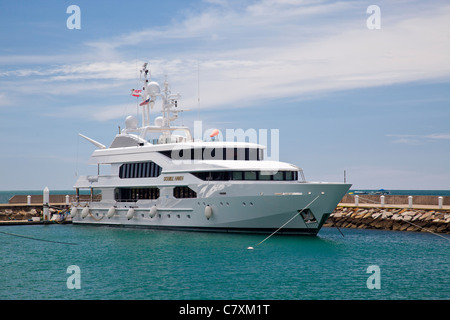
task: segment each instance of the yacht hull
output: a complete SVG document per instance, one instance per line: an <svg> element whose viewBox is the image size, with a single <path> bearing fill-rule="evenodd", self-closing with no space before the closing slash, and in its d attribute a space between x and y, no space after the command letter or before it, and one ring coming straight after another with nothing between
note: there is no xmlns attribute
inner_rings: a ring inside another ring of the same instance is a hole
<svg viewBox="0 0 450 320"><path fill-rule="evenodd" d="M162 195L158 200L141 200L131 203L120 203L110 200L89 203L86 207L80 204L77 208L77 212L72 218L73 224L96 225L193 231L247 233L270 233L276 231L280 234L309 235L316 235L336 206L348 190L351 185L336 183L296 183L264 184L242 183L238 184L230 183L207 183L198 186L197 198L179 199Z"/></svg>

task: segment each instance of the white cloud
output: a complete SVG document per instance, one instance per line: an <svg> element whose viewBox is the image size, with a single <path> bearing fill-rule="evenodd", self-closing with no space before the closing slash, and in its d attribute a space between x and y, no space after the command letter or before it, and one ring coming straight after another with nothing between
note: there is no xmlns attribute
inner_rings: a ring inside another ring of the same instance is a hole
<svg viewBox="0 0 450 320"><path fill-rule="evenodd" d="M431 139L444 140L450 140L450 134L432 134L425 137Z"/></svg>
<svg viewBox="0 0 450 320"><path fill-rule="evenodd" d="M130 99L130 103L117 104L111 105L94 105L90 104L80 105L71 105L60 108L58 111L53 111L47 115L51 117L62 118L74 118L72 117L80 118L88 120L92 120L101 122L119 118L123 119L127 116L131 114L136 116L136 102Z"/></svg>
<svg viewBox="0 0 450 320"><path fill-rule="evenodd" d="M0 77L9 77L13 76L20 77L44 77L39 80L50 81L72 80L81 79L131 79L136 77L137 72L135 63L126 61L110 62L98 61L96 62L72 63L59 65L55 67L33 67L0 72Z"/></svg>
<svg viewBox="0 0 450 320"><path fill-rule="evenodd" d="M388 2L381 2L382 20L381 30L368 30L365 24L367 18L366 7L355 1L338 2L287 0L282 1L264 0L246 5L221 1L207 1L210 6L199 12L187 12L185 18L163 26L150 28L83 44L92 50L81 62L79 57L64 63L49 67L29 67L1 72L0 79L8 77L37 79L39 83L35 91L64 94L88 92L96 88L119 92L127 87L124 81L129 81L128 87L135 85L141 63L127 53L130 47L139 47L140 52L148 52L149 56L142 59L149 60L154 78L162 83L164 74L168 75L174 90L181 93L187 106L197 106L199 83L202 108L232 108L252 105L257 106L259 101L282 98L300 99L316 93L395 84L416 81L442 79L446 81L450 78L450 43L446 32L450 27L450 6L438 6L415 13L414 9L423 9L420 5L407 1L402 3L403 7L396 10L383 10Z"/></svg>
<svg viewBox="0 0 450 320"><path fill-rule="evenodd" d="M157 31L143 31L121 37L116 41L117 48L146 36L153 40L179 41L188 39L198 44L199 49L182 50L177 59L159 59L160 65L172 65L166 68L174 78L179 79L178 88L184 92L189 105L197 100L197 80L196 60L200 61L200 81L202 106L238 107L251 105L263 100L286 97L297 98L313 93L395 84L422 80L441 79L448 80L450 76L450 66L448 54L450 47L449 36L439 30L447 30L450 25L450 7L442 7L416 15L402 13L401 18L390 17L380 30L368 30L365 25L367 15L363 9L357 16L348 17L345 10L355 11L355 3L326 3L313 4L303 1L262 1L239 11L228 11L211 10L190 16L185 20ZM327 24L323 16L331 13L344 16ZM300 21L303 17L308 23L316 18L326 25L322 26L314 22L311 26ZM220 40L215 48L211 35ZM262 14L270 16L271 21L261 19Z"/></svg>
<svg viewBox="0 0 450 320"><path fill-rule="evenodd" d="M436 142L444 140L450 140L450 134L442 133L436 133L434 134L424 135L402 134L390 134L385 136L389 137L393 137L392 143L398 144L413 145L411 146L426 144L434 142Z"/></svg>

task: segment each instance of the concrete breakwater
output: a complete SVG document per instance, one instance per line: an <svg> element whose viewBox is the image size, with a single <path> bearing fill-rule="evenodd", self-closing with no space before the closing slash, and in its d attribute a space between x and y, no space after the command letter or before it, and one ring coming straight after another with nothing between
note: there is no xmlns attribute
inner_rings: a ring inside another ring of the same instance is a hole
<svg viewBox="0 0 450 320"><path fill-rule="evenodd" d="M430 210L422 209L400 208L352 207L346 206L338 206L330 216L324 225L330 227L348 228L375 229L401 231L445 233L450 234L450 210Z"/></svg>

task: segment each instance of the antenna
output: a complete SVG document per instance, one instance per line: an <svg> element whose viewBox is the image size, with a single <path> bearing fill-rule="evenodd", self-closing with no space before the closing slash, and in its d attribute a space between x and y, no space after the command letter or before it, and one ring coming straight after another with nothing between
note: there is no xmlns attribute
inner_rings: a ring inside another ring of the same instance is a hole
<svg viewBox="0 0 450 320"><path fill-rule="evenodd" d="M197 115L198 120L200 120L199 116L200 106L200 69L199 67L200 63L198 59L197 62L197 68L198 70L197 75L198 79L197 83L198 89L198 98Z"/></svg>

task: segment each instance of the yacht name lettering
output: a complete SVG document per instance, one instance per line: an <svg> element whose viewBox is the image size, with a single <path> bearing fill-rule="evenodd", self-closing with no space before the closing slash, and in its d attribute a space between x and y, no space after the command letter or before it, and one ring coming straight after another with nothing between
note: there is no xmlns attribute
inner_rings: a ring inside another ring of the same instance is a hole
<svg viewBox="0 0 450 320"><path fill-rule="evenodd" d="M165 178L164 176L164 181L182 181L184 180L184 176L166 176Z"/></svg>

